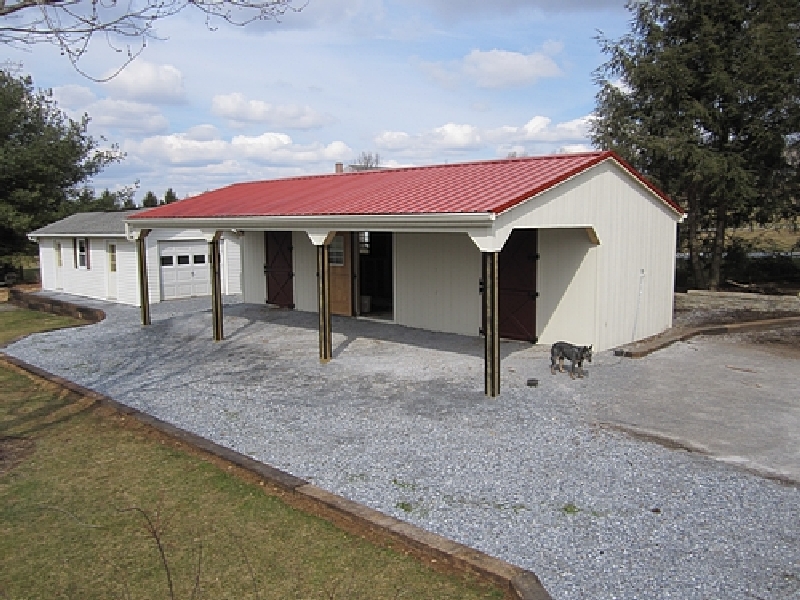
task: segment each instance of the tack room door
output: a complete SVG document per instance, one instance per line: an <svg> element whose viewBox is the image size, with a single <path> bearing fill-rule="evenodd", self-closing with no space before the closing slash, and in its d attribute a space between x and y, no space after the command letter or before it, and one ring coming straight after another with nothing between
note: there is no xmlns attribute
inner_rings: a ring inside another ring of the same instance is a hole
<svg viewBox="0 0 800 600"><path fill-rule="evenodd" d="M347 316L352 316L353 312L352 289L352 277L353 273L352 262L351 236L349 232L341 232L336 234L330 245L329 252L330 282L330 305L332 314Z"/></svg>
<svg viewBox="0 0 800 600"><path fill-rule="evenodd" d="M536 229L514 230L500 253L499 262L499 331L500 337L531 342L536 343L536 274L538 242Z"/></svg>
<svg viewBox="0 0 800 600"><path fill-rule="evenodd" d="M281 307L294 308L293 293L293 286L292 231L267 231L266 236L266 256L265 273L267 280L267 302Z"/></svg>

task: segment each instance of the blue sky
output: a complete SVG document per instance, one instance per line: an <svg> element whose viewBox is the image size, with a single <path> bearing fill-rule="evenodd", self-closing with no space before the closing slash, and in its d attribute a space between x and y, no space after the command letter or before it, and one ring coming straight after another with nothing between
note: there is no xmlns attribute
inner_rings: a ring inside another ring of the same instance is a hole
<svg viewBox="0 0 800 600"><path fill-rule="evenodd" d="M599 30L616 39L628 31L629 15L622 0L405 0L309 0L302 12L286 14L280 23L257 23L244 28L220 24L213 32L206 27L204 17L188 10L157 25L161 40L151 41L141 56L109 83L95 83L77 74L56 49L42 44L27 50L0 48L0 61L21 62L38 87L52 88L61 108L73 116L89 113L92 134L118 144L128 155L123 163L108 168L93 181L95 187L116 189L139 181L138 202L149 189L160 197L171 186L180 198L239 181L332 172L336 161L347 163L364 151L378 152L385 166L416 165L506 157L510 152L533 154L589 149L586 122L594 107L593 70L605 60L594 38ZM97 38L81 66L93 76L104 76L119 57Z"/></svg>

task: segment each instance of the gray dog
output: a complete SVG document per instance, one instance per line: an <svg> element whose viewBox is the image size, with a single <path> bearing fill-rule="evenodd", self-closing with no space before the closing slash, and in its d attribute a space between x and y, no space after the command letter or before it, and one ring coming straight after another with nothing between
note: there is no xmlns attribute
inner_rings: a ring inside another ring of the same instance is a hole
<svg viewBox="0 0 800 600"><path fill-rule="evenodd" d="M591 363L592 359L592 346L576 346L567 342L560 341L553 344L551 348L551 373L555 374L557 361L560 372L564 372L564 360L567 359L571 361L570 376L574 380L576 376L576 366L577 368L577 377L583 377L584 373L583 368L583 361L586 360Z"/></svg>

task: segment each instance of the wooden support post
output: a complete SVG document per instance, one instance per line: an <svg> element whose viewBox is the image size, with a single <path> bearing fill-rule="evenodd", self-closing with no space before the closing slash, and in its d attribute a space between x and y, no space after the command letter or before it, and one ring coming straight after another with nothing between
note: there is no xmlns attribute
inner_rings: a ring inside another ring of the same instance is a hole
<svg viewBox="0 0 800 600"><path fill-rule="evenodd" d="M139 230L139 234L136 240L137 262L138 268L139 286L140 302L141 322L143 326L147 326L151 324L149 293L149 289L147 273L146 244L146 238L151 230L147 229Z"/></svg>
<svg viewBox="0 0 800 600"><path fill-rule="evenodd" d="M222 232L218 231L214 234L212 239L208 244L210 261L212 296L212 319L213 337L214 341L220 341L224 339L223 322L223 311L221 285L221 272L220 239Z"/></svg>
<svg viewBox="0 0 800 600"><path fill-rule="evenodd" d="M499 295L498 290L499 252L483 252L484 305L485 313L485 394L490 397L497 397L500 393L500 347L499 343L498 302Z"/></svg>
<svg viewBox="0 0 800 600"><path fill-rule="evenodd" d="M322 244L317 246L317 262L319 325L319 354L321 363L326 363L332 358L332 340L330 301L329 244Z"/></svg>

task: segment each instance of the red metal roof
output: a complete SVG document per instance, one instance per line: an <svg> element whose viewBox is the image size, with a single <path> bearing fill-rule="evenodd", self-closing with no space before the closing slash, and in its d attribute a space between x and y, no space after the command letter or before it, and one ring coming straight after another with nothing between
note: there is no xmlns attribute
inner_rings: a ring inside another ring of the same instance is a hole
<svg viewBox="0 0 800 600"><path fill-rule="evenodd" d="M470 213L499 213L607 159L613 159L655 193L669 206L681 215L681 208L612 152L591 152L418 167L299 177L235 184L170 204L139 212L129 218L189 218L267 216L378 215L447 214Z"/></svg>

